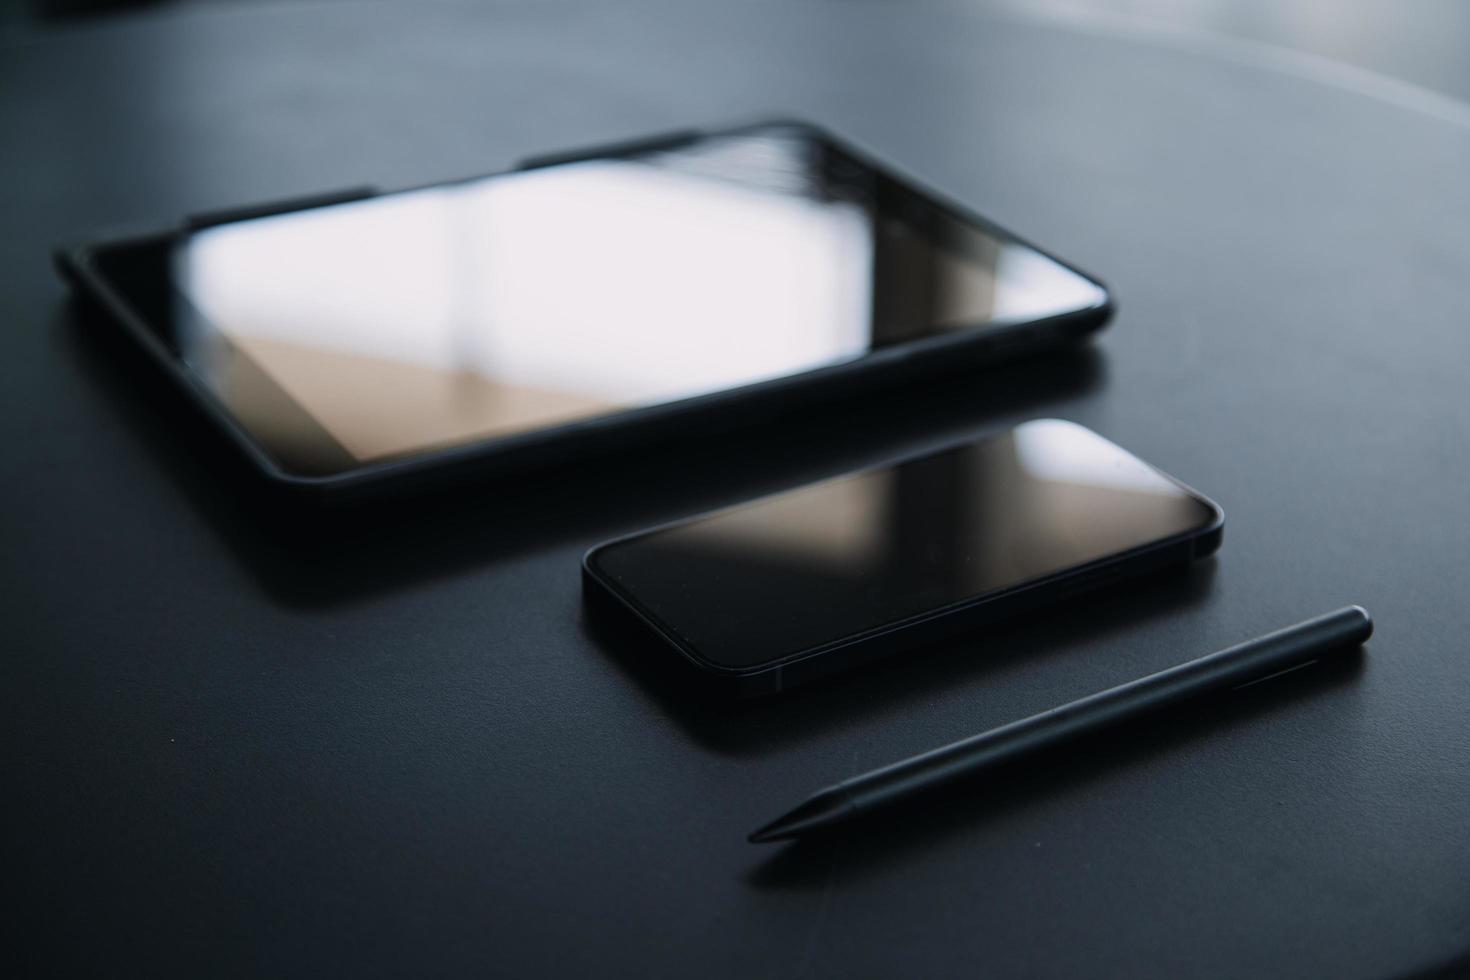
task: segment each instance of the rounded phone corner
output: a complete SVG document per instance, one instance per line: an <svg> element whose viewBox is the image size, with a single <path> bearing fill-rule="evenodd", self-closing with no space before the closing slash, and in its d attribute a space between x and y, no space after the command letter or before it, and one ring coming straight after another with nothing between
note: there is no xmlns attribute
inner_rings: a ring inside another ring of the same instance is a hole
<svg viewBox="0 0 1470 980"><path fill-rule="evenodd" d="M589 581L595 582L600 588L608 589L608 585L603 579L601 571L597 568L595 563L598 556L610 542L601 542L588 548L582 555L580 561L584 585Z"/></svg>
<svg viewBox="0 0 1470 980"><path fill-rule="evenodd" d="M1225 516L1222 508L1211 499L1200 497L1210 507L1214 515L1212 520L1193 540L1190 556L1192 560L1200 560L1216 553L1222 545Z"/></svg>
<svg viewBox="0 0 1470 980"><path fill-rule="evenodd" d="M700 655L621 590L598 565L596 556L615 541L592 546L581 556L583 618L602 645L637 673L660 677L700 696L742 700L777 693L784 689L785 674L780 666L758 665L740 668L717 664ZM646 656L649 639L658 640L656 656Z"/></svg>

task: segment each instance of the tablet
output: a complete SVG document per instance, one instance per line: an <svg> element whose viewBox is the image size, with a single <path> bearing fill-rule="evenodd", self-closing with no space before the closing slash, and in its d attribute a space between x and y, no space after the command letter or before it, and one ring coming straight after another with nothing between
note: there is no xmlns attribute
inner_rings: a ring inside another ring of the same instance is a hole
<svg viewBox="0 0 1470 980"><path fill-rule="evenodd" d="M678 432L695 433L788 405L976 367L999 357L1078 341L1105 322L1111 306L1106 288L1092 278L804 123L773 122L714 132L688 132L532 162L509 172L391 193L353 192L326 199L199 217L164 232L61 250L59 265L78 288L103 306L266 476L285 486L331 494L397 489L472 470L507 472Z"/></svg>

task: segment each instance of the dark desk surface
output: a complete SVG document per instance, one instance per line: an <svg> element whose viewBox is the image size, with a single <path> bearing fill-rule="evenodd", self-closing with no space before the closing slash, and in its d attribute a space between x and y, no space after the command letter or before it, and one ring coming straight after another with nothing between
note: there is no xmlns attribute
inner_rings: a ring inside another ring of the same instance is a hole
<svg viewBox="0 0 1470 980"><path fill-rule="evenodd" d="M736 3L709 8L284 4L101 24L0 50L0 414L6 467L0 489L6 890L26 905L10 947L36 972L180 973L800 976L1076 974L1380 976L1436 967L1470 950L1470 602L1466 602L1470 468L1470 114L1326 84L1211 53L978 17L938 5ZM774 111L825 122L1111 281L1123 310L1092 356L1019 367L726 441L506 488L325 548L273 534L208 440L71 311L46 259L50 244L114 225L148 225L195 210L365 182L393 186L490 170L531 152ZM1046 413L1082 421L1208 492L1229 512L1225 548L1199 575L1107 597L789 699L736 709L691 710L612 656L581 623L577 558L597 538L934 440ZM1360 667L1261 686L1161 733L1099 742L1093 756L943 799L857 833L784 850L747 846L745 832L821 784L1350 602L1370 607L1380 627Z"/></svg>

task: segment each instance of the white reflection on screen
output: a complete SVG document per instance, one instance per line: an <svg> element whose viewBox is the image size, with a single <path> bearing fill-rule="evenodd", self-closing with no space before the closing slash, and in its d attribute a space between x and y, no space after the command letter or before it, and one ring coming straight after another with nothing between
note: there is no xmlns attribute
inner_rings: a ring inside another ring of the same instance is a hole
<svg viewBox="0 0 1470 980"><path fill-rule="evenodd" d="M1013 431L1013 444L1017 465L1033 481L1080 487L1105 488L1177 498L1181 493L1173 483L1138 458L1124 452L1080 426L1059 420L1037 420Z"/></svg>
<svg viewBox="0 0 1470 980"><path fill-rule="evenodd" d="M647 158L589 160L213 227L188 236L174 253L174 280L189 302L178 311L176 336L184 358L266 448L305 472L336 472L346 465L572 422L580 419L741 386L859 357L876 347L1098 307L1106 299L1100 287L1029 248L953 214L924 207L856 164L830 171L806 139L746 133Z"/></svg>
<svg viewBox="0 0 1470 980"><path fill-rule="evenodd" d="M627 162L590 162L214 228L195 235L181 261L179 284L205 319L251 357L356 457L369 459L434 444L555 423L626 405L665 401L776 377L864 353L870 342L871 228L859 206L770 193Z"/></svg>
<svg viewBox="0 0 1470 980"><path fill-rule="evenodd" d="M1105 294L1097 285L1072 273L1045 256L1028 247L1007 243L1000 248L996 260L994 279L1000 285L995 290L991 316L998 321L1024 321L1053 315L1063 311L1085 309L1096 306L1105 300Z"/></svg>

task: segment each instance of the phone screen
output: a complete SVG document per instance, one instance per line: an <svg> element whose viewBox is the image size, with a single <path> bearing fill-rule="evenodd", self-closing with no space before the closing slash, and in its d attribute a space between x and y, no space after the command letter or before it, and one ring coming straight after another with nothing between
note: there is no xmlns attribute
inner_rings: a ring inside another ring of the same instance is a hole
<svg viewBox="0 0 1470 980"><path fill-rule="evenodd" d="M702 659L721 667L740 668L769 663L958 603L1026 585L1082 565L1208 531L1223 519L1216 506L1090 430L1069 422L1040 419L984 440L892 466L815 484L717 514L604 545L588 556L594 572L632 605Z"/></svg>
<svg viewBox="0 0 1470 980"><path fill-rule="evenodd" d="M163 339L256 439L291 471L312 475L727 389L862 357L872 350L912 339L1102 307L1107 297L1098 284L1002 234L962 218L800 126L771 125L692 139L672 146L570 162L205 228L177 239L163 261L168 289L151 314Z"/></svg>

